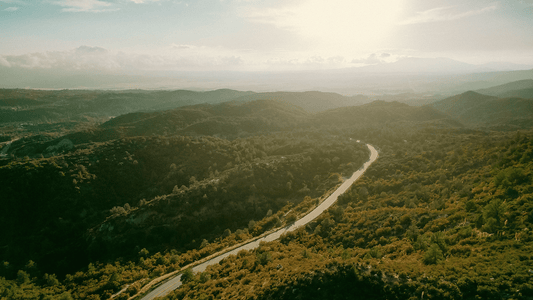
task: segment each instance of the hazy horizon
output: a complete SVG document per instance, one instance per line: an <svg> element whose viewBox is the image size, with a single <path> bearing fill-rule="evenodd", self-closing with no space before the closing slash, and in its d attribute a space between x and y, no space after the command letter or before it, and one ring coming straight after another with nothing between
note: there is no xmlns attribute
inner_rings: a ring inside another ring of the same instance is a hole
<svg viewBox="0 0 533 300"><path fill-rule="evenodd" d="M243 0L180 1L164 0L65 0L46 1L0 0L0 73L4 79L0 88L147 88L154 89L177 88L208 89L223 88L252 89L257 91L281 89L357 92L350 81L339 84L340 72L348 72L352 80L358 80L358 73L407 73L458 74L533 69L533 43L531 39L533 0L511 2L453 1L380 0L372 2L338 0L325 2L316 0L269 1ZM309 83L302 75L309 74ZM373 83L364 89L371 91Z"/></svg>

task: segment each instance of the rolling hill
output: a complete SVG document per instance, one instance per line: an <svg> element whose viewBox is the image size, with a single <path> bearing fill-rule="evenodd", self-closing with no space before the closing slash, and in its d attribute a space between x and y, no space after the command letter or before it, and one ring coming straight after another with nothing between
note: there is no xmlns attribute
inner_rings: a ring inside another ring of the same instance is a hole
<svg viewBox="0 0 533 300"><path fill-rule="evenodd" d="M166 135L171 133L175 134L204 135L217 135L231 137L235 137L262 131L266 132L285 128L296 125L300 120L309 114L297 107L285 103L268 100L258 100L253 102L236 103L232 102L213 105L204 105L190 106L167 111L148 114L134 114L141 118L131 123L130 115L123 115L101 125L101 128L120 127L128 128L128 135L132 136L141 135L159 134Z"/></svg>
<svg viewBox="0 0 533 300"><path fill-rule="evenodd" d="M206 103L219 103L253 93L251 92L243 92L225 89L203 92L183 90L169 91L152 91L136 90L114 91L90 90L34 90L12 89L0 89L0 107L5 108L0 110L0 123L19 122L44 122L64 120L78 120L87 117L112 117L138 111L155 111L166 110L178 107Z"/></svg>
<svg viewBox="0 0 533 300"><path fill-rule="evenodd" d="M418 107L410 106L406 104L398 102L374 101L364 105L341 108L330 110L316 114L312 120L313 123L323 125L350 126L375 126L387 124L414 123L434 122L438 123L442 122L447 123L452 126L461 126L461 124L454 122L446 115L428 106Z"/></svg>
<svg viewBox="0 0 533 300"><path fill-rule="evenodd" d="M367 97L360 95L358 96L348 97L335 93L329 93L313 91L307 92L271 92L252 94L236 98L235 101L241 102L245 102L259 100L273 100L289 104L303 108L306 112L314 113L340 107L359 105L368 102Z"/></svg>
<svg viewBox="0 0 533 300"><path fill-rule="evenodd" d="M511 130L530 128L533 126L533 99L511 98L500 98L493 96L489 96L470 91L430 104L430 106L451 116L465 125L477 127L487 127ZM500 87L494 90L505 90Z"/></svg>
<svg viewBox="0 0 533 300"><path fill-rule="evenodd" d="M484 89L476 90L477 93L504 98L511 97L525 98L526 99L533 98L533 82L532 78L527 80L521 80L508 83Z"/></svg>
<svg viewBox="0 0 533 300"><path fill-rule="evenodd" d="M7 158L0 158L0 185L2 209L0 213L0 296L9 299L110 299L126 299L138 293L149 281L176 270L185 271L190 263L294 221L320 203L320 198L361 166L368 156L363 143L370 143L380 150L379 158L350 190L340 196L336 205L304 227L251 251L242 251L197 274L188 274L182 287L169 295L168 299L250 298L265 299L351 299L355 293L369 299L406 299L420 295L433 299L528 299L533 297L533 287L530 282L533 258L531 248L533 135L532 131L506 132L485 130L530 127L531 99L501 98L469 92L426 106L414 107L398 102L381 101L311 113L294 105L288 97L286 102L262 99L185 106L162 111L140 111L124 114L92 128L56 136L35 135L11 142ZM194 93L179 92L183 100L195 98ZM87 92L89 102L100 97ZM172 92L168 92L168 104L173 102ZM236 96L227 90L228 98Z"/></svg>
<svg viewBox="0 0 533 300"><path fill-rule="evenodd" d="M112 119L96 127L72 133L51 139L46 136L38 135L19 140L13 143L10 148L9 153L19 156L52 155L65 149L58 147L64 139L76 145L103 142L126 137L145 136L173 136L177 135L200 136L217 136L231 139L257 134L289 129L298 125L310 115L300 108L284 103L268 100L257 100L257 101L237 103L231 102L216 104L205 104L188 106L165 111L129 113Z"/></svg>
<svg viewBox="0 0 533 300"><path fill-rule="evenodd" d="M451 115L455 117L461 116L466 110L472 109L491 101L497 100L498 97L484 95L471 91L469 91L464 93L438 101L434 103L429 105L430 106L440 111Z"/></svg>

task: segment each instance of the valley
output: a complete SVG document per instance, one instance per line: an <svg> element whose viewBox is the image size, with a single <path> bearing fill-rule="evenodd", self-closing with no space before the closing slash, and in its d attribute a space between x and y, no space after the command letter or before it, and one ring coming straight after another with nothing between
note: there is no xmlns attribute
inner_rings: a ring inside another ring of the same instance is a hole
<svg viewBox="0 0 533 300"><path fill-rule="evenodd" d="M281 237L281 235L291 232L311 222L335 203L340 195L347 191L350 186L359 178L378 157L378 152L371 145L367 145L371 154L368 161L348 179L343 182L336 190L325 199L314 209L306 215L283 228L277 230L263 237L247 242L243 245L226 252L190 268L193 273L204 272L208 266L217 264L224 259L231 255L236 255L241 251L245 250L249 251L258 248L262 243L275 241ZM164 296L181 286L181 275L178 275L158 287L142 298L144 300L150 300L155 298Z"/></svg>

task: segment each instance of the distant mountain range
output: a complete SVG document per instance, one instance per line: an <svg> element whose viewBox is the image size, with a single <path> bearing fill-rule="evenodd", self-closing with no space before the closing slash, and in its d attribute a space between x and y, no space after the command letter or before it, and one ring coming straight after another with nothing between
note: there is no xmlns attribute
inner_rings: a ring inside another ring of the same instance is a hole
<svg viewBox="0 0 533 300"><path fill-rule="evenodd" d="M502 71L525 70L533 69L533 66L513 64L509 63L495 62L478 65L470 64L447 58L428 58L406 57L407 58L402 58L395 62L389 63L384 63L351 69L357 72L397 73L473 73Z"/></svg>
<svg viewBox="0 0 533 300"><path fill-rule="evenodd" d="M25 68L0 66L1 88L88 89L110 89L115 90L144 89L151 90L155 89L170 90L180 89L197 90L206 90L226 88L237 90L253 90L258 92L287 91L296 92L314 90L350 95L361 94L436 93L450 95L454 93L485 88L512 81L527 79L533 79L533 66L499 62L474 65L447 58L427 58L405 57L391 63L381 63L367 66L325 70L233 72L226 71L204 72L164 71L112 73L108 71Z"/></svg>
<svg viewBox="0 0 533 300"><path fill-rule="evenodd" d="M89 130L76 131L56 138L45 137L41 139L39 134L33 138L19 140L13 143L9 149L9 153L24 156L53 155L66 139L75 146L138 136L213 136L232 139L241 138L264 133L281 132L297 129L306 130L310 128L358 128L372 126L382 126L388 124L394 126L417 126L423 124L440 127L462 127L463 125L454 120L448 115L428 106L417 107L397 102L374 101L363 105L342 107L311 113L292 103L282 100L306 99L305 95L321 96L321 93L279 93L277 100L265 100L235 101L220 103L191 105L163 111L141 112L132 112L113 118L102 124ZM306 104L317 102L319 98L313 99ZM341 96L329 95L334 99ZM265 94L257 97L265 99Z"/></svg>
<svg viewBox="0 0 533 300"><path fill-rule="evenodd" d="M406 93L394 95L354 96L344 96L340 94L314 91L302 92L270 92L260 93L222 89L203 92L183 90L163 91L130 90L122 91L74 90L49 91L13 89L0 89L0 123L21 122L42 123L64 121L73 122L87 118L113 119L101 126L110 136L157 134L165 135L171 132L203 134L221 134L239 137L242 127L249 133L264 130L274 130L298 125L303 120L340 125L402 121L442 121L447 119L446 124L456 126L463 124L467 126L507 126L511 128L528 128L532 123L530 114L533 95L533 79L526 79L461 93L439 100L423 94ZM423 107L411 107L406 104L427 105ZM117 133L113 128L126 128ZM139 133L136 128L143 128Z"/></svg>
<svg viewBox="0 0 533 300"><path fill-rule="evenodd" d="M173 109L179 107L202 104L214 104L231 101L241 103L259 100L272 100L299 107L312 113L340 107L358 105L369 102L368 97L361 95L349 97L334 93L314 92L283 92L259 93L222 89L202 92L185 90L163 91L130 90L120 91L85 90L67 90L53 91L14 89L0 89L0 123L17 122L39 122L56 121L65 119L78 120L87 117L113 117L139 111L149 112Z"/></svg>

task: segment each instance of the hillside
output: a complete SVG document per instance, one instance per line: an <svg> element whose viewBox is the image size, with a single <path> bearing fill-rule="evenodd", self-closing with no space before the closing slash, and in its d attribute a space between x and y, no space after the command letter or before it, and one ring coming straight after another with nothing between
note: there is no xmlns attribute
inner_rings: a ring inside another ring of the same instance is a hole
<svg viewBox="0 0 533 300"><path fill-rule="evenodd" d="M510 130L531 128L533 125L532 108L533 110L533 99L509 98L501 98L484 95L470 91L465 93L436 102L429 105L434 108L449 115L465 125L479 127L489 127L495 129L506 130Z"/></svg>
<svg viewBox="0 0 533 300"><path fill-rule="evenodd" d="M497 299L506 298L527 299L533 296L533 287L530 282L532 236L530 230L533 220L531 200L532 131L511 134L478 132L470 130L424 129L406 132L390 124L384 128L367 129L362 133L351 132L356 136L380 147L380 157L372 168L327 212L307 226L251 251L243 251L200 273L186 275L183 286L169 295L166 299L255 297L259 299L346 299L356 293L364 298L387 299L404 299L424 293L424 297L444 299ZM197 217L209 212L209 208L190 214L175 206L184 200L200 208L214 198L211 179L203 180L200 174L198 181L190 184L191 189L179 188L169 194L143 203L113 207L111 216L94 228L90 233L103 238L94 240L93 251L131 251L130 256L107 263L92 263L78 272L59 280L51 275L39 273L40 264L23 266L16 281L0 279L0 290L11 299L36 298L44 296L68 294L78 298L105 299L129 283L119 299L125 299L134 294L151 278L180 268L215 251L244 240L276 223L283 223L290 206L269 214L262 220L229 226L218 238L206 235L202 241L196 239L188 248L172 250L173 245L187 239L189 229L197 238L196 221L188 220L184 231L164 225L166 220L179 221L171 216L177 213ZM110 246L109 241L145 241L153 245L166 244L174 238L168 251L157 252L157 248L144 248L143 244L124 243L119 249ZM254 181L259 177L270 180L275 177L261 177L261 169L271 163L269 153L265 159L251 163ZM169 152L157 152L155 162L175 151L178 140L170 141ZM301 142L285 140L284 152L296 151ZM302 213L313 203L308 198L292 208ZM280 137L274 136L262 145L276 149ZM229 196L236 204L227 203L220 213L238 204L239 196ZM166 148L164 139L144 153ZM209 144L197 140L192 151L196 152ZM119 149L139 140L128 140L112 147ZM226 149L241 146L221 141ZM256 145L261 138L240 141ZM225 173L237 180L236 186L242 186L239 177ZM119 176L110 173L108 178L123 177L131 171ZM91 185L80 184L81 192ZM207 200L199 196L206 192ZM293 161L286 166L299 165ZM206 139L217 144L217 139ZM11 279L16 269L11 269ZM143 233L142 228L152 229Z"/></svg>
<svg viewBox="0 0 533 300"><path fill-rule="evenodd" d="M469 91L464 93L438 101L429 105L431 107L455 117L459 117L464 114L466 110L474 109L488 102L493 101L498 99L498 97L484 95L471 91Z"/></svg>
<svg viewBox="0 0 533 300"><path fill-rule="evenodd" d="M501 97L512 97L528 99L533 99L533 88L529 88L527 89L515 90L504 93L501 94Z"/></svg>
<svg viewBox="0 0 533 300"><path fill-rule="evenodd" d="M34 157L48 157L61 153L74 151L74 146L114 140L128 137L145 136L163 136L170 137L175 135L194 136L215 136L227 139L243 138L255 135L281 131L288 132L295 130L330 128L341 130L352 128L380 127L386 124L392 124L407 129L420 126L443 128L451 128L465 126L451 117L428 106L416 107L397 102L374 101L363 105L339 108L311 114L296 106L285 102L270 100L256 100L247 102L235 101L217 104L207 104L187 106L165 111L130 113L113 118L102 124L64 135L56 136L43 134L26 137L12 143L5 154L21 157L25 156Z"/></svg>
<svg viewBox="0 0 533 300"><path fill-rule="evenodd" d="M529 98L533 97L533 95L531 92L533 88L533 82L532 78L527 80L521 80L508 83L501 85L496 86L489 88L477 90L475 91L481 94L500 97L512 97Z"/></svg>
<svg viewBox="0 0 533 300"><path fill-rule="evenodd" d="M317 197L339 180L330 174L353 171L361 163L366 151L347 138L338 140L319 130L288 130L310 116L301 109L281 102L260 100L243 103L204 104L159 112L132 113L117 117L94 129L69 134L55 138L37 135L14 141L6 153L12 158L2 160L0 166L3 212L1 225L6 229L0 237L1 255L16 265L21 265L26 257L30 257L49 272L63 274L91 260L133 255L132 249L137 245L147 248L164 250L171 246L182 250L197 246L198 237L213 238L225 229L245 226L252 219L261 220L269 210L275 213L288 203L298 204L307 196ZM173 241L169 234L181 228L188 229ZM237 221L229 216L241 214L248 216ZM39 248L42 243L49 246Z"/></svg>
<svg viewBox="0 0 533 300"><path fill-rule="evenodd" d="M253 133L257 131L266 131L277 130L295 125L302 118L309 115L300 108L280 102L268 100L258 100L244 103L231 102L215 105L205 105L193 106L167 111L161 113L124 115L102 124L100 128L120 127L124 126L132 128L130 135L140 135L161 134L165 131L169 132L208 135L217 134L227 136L237 135L241 132Z"/></svg>
<svg viewBox="0 0 533 300"><path fill-rule="evenodd" d="M366 299L405 299L422 297L430 299L503 299L507 298L528 299L533 297L533 287L531 283L531 234L529 229L533 221L531 201L531 155L533 148L531 132L513 137L503 135L489 136L479 132L444 131L420 132L402 136L409 143L396 143L383 147L376 167L371 169L336 205L306 228L283 236L280 241L265 244L255 251L245 251L229 258L199 274L190 277L184 285L164 299L202 298L219 297L225 299L256 297L260 299L349 299L355 294ZM373 131L367 134L377 145L382 139L371 138Z"/></svg>
<svg viewBox="0 0 533 300"><path fill-rule="evenodd" d="M368 102L368 97L361 95L348 97L333 93L309 92L295 92L257 93L223 89L201 92L184 90L164 91L131 90L117 91L95 90L48 90L0 89L0 130L3 134L11 136L15 139L32 135L44 135L52 139L66 134L92 130L97 126L116 117L133 113L138 114L160 112L177 108L205 104L210 104L214 105L233 101L235 106L242 104L259 100L280 102L289 107L300 107L307 112L313 112L322 111L333 108L355 105ZM192 132L212 134L214 128L222 126L219 131L238 136L240 131L236 128L244 124L232 124L227 120L216 120L216 112L209 112L211 120L205 124L199 124L194 128L180 128ZM264 124L256 122L261 116L254 116L255 122L242 127L257 131L261 127L268 127L273 124ZM107 132L102 134L115 138L123 135L106 127ZM161 134L176 130L173 126L155 134ZM183 126L183 122L179 121L175 124L170 120L167 125ZM269 123L268 118L272 115L268 112L263 121ZM108 139L97 138L93 137L93 141L103 141ZM191 110L206 110L200 106ZM177 116L178 120L189 117ZM281 121L274 118L271 123ZM192 126L190 122L185 122L186 126ZM198 112L188 111L194 115Z"/></svg>
<svg viewBox="0 0 533 300"><path fill-rule="evenodd" d="M300 108L284 103L268 100L258 100L256 101L239 103L233 102L187 106L170 110L153 112L135 112L116 117L98 126L56 137L45 135L35 135L18 140L11 145L8 153L18 156L36 156L40 155L49 156L69 149L59 149L62 141L67 140L74 145L108 141L127 137L144 136L172 136L176 135L199 136L216 136L233 139L257 134L289 129L296 126L310 115Z"/></svg>
<svg viewBox="0 0 533 300"><path fill-rule="evenodd" d="M462 112L457 106L467 105L464 113L479 114L471 122L509 128L528 125L529 99L501 99L470 92L438 104L444 112L430 106L414 107L401 103L380 101L311 114L291 104L269 100L194 105L163 111L129 113L112 119L96 127L62 135L32 135L10 143L6 158L0 159L0 188L2 195L0 246L0 296L9 299L107 299L120 291L116 299L128 299L154 278L182 268L185 284L166 298L171 299L234 298L291 299L350 298L356 292L368 299L403 299L424 293L427 298L457 299L504 298L528 299L533 296L530 280L533 213L531 203L533 133L529 131L512 132L469 129L450 114ZM350 190L340 197L338 203L305 227L272 242L228 258L200 274L188 274L184 267L216 252L258 236L271 229L290 224L317 205L321 197L360 167L369 155L364 143L373 144L380 152L380 157Z"/></svg>
<svg viewBox="0 0 533 300"><path fill-rule="evenodd" d="M469 111L469 117L471 121L489 127L507 129L511 130L518 129L525 129L533 127L533 99L509 98L495 100L494 101L477 108L477 111Z"/></svg>
<svg viewBox="0 0 533 300"><path fill-rule="evenodd" d="M396 123L397 125L418 124L422 122L428 124L443 124L443 126L463 126L452 120L444 114L427 106L423 107L415 107L402 103L396 102L374 101L364 105L335 109L316 114L313 118L311 122L320 126L326 125L359 127L374 126L381 126L385 124Z"/></svg>
<svg viewBox="0 0 533 300"><path fill-rule="evenodd" d="M182 106L206 103L219 103L253 93L228 90L219 90L204 92L198 92L182 90L170 91L150 91L136 90L114 91L92 90L59 90L55 91L43 90L0 89L0 123L19 122L44 122L64 120L79 120L88 117L99 118L112 117L136 111L145 111L164 110Z"/></svg>
<svg viewBox="0 0 533 300"><path fill-rule="evenodd" d="M366 98L362 96L347 97L334 93L330 93L311 91L313 92L276 92L260 93L248 95L235 99L235 101L273 100L278 101L303 108L306 112L314 113L340 107L359 105L365 102Z"/></svg>
<svg viewBox="0 0 533 300"><path fill-rule="evenodd" d="M238 102L248 102L258 100L273 100L300 107L309 112L313 113L339 107L358 105L367 101L364 96L347 97L334 93L312 92L280 92L262 93L246 92L224 89L201 92L184 90L164 91L129 90L119 91L89 90L59 90L55 91L43 90L0 89L0 123L21 122L56 122L62 120L82 120L87 117L98 118L108 118L138 111L161 111L186 106L201 104L216 104L234 100Z"/></svg>

